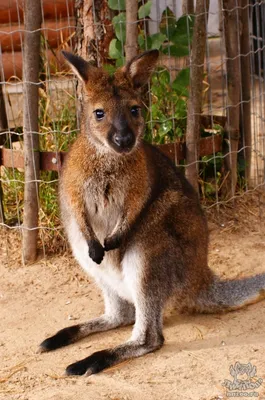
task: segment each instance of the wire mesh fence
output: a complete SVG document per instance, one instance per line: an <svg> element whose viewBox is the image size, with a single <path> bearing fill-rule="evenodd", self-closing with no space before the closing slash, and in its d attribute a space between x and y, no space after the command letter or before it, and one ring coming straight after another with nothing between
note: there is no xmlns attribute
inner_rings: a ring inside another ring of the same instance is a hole
<svg viewBox="0 0 265 400"><path fill-rule="evenodd" d="M155 48L160 51L160 62L144 95L144 112L146 121L145 140L157 145L182 169L199 193L206 208L219 206L245 194L264 188L265 161L265 85L264 81L265 41L265 1L227 0L203 0L179 2L175 0L153 1L108 0L98 1L40 0L41 26L29 30L26 25L26 7L21 0L0 1L0 26L0 145L1 183L0 188L2 237L12 230L22 240L26 231L38 233L38 247L45 253L51 249L57 251L60 243L64 243L60 225L58 202L58 182L64 155L80 130L80 105L83 101L80 86L70 72L61 55L62 49L75 52L105 68L111 73L139 52ZM37 125L32 122L32 105L27 96L27 85L36 87L38 108ZM37 81L27 82L27 63L31 56L38 61ZM34 34L39 35L38 50L27 52L27 37L32 39ZM27 222L26 206L35 213L35 222ZM29 160L26 151L26 133L29 139ZM33 175L26 174L31 159ZM31 204L33 192L37 194L35 204ZM29 123L25 126L25 115L28 111ZM25 197L31 183L31 196Z"/></svg>

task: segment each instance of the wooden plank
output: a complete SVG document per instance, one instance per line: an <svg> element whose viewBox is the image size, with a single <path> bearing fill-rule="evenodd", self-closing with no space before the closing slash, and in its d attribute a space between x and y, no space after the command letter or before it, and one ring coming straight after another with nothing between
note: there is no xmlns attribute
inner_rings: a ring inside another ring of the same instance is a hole
<svg viewBox="0 0 265 400"><path fill-rule="evenodd" d="M50 19L54 19L58 20L69 16L74 16L74 0L42 0L42 3L44 20ZM0 24L9 24L10 22L15 23L13 22L23 21L24 0L0 0Z"/></svg>
<svg viewBox="0 0 265 400"><path fill-rule="evenodd" d="M22 66L23 68L22 52L15 52L13 53L7 52L1 54L1 59L5 80L8 81L12 76L16 76L17 78L22 79ZM59 70L60 71L64 70L67 71L69 70L69 66L66 63L64 58L61 54L61 50L55 50L55 56L52 51L53 50L48 50L45 55L50 66L50 69L52 73Z"/></svg>
<svg viewBox="0 0 265 400"><path fill-rule="evenodd" d="M24 158L23 151L1 148L0 151L0 165L11 168L15 168L24 169Z"/></svg>
<svg viewBox="0 0 265 400"><path fill-rule="evenodd" d="M49 20L45 22L42 27L42 32L50 48L57 48L61 44L67 42L67 41L75 31L75 18L74 17L70 18L66 18L55 21ZM9 52L20 51L23 45L24 37L24 31L25 29L24 24L16 25L12 24L12 26L0 26L0 40L2 52Z"/></svg>
<svg viewBox="0 0 265 400"><path fill-rule="evenodd" d="M67 152L40 152L40 169L44 171L56 171L60 170L67 155ZM0 165L7 167L24 169L24 159L22 151L14 150L10 149L0 148ZM210 155L222 150L222 137L219 133L213 136L200 139L200 156ZM175 161L175 157L179 161L185 159L185 143L170 144L158 145L157 147L172 160Z"/></svg>
<svg viewBox="0 0 265 400"><path fill-rule="evenodd" d="M199 142L200 156L210 155L215 153L221 151L222 147L222 135L216 134L217 135L201 138ZM185 142L179 143L174 144L174 143L170 144L158 145L157 147L166 155L173 161L177 160L180 161L186 159L186 146Z"/></svg>
<svg viewBox="0 0 265 400"><path fill-rule="evenodd" d="M168 144L156 145L157 148L169 158L174 162L175 162L175 158L178 161L183 160L185 157L185 143L183 142L180 142L176 143L172 143Z"/></svg>
<svg viewBox="0 0 265 400"><path fill-rule="evenodd" d="M41 152L40 155L40 169L44 171L56 171L60 170L67 155L67 152L57 152L59 153L53 152Z"/></svg>

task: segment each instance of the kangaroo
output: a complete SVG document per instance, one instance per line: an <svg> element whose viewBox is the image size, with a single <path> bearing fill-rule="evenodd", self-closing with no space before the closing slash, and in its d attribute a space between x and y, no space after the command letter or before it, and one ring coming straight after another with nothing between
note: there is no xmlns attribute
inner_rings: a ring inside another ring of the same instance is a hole
<svg viewBox="0 0 265 400"><path fill-rule="evenodd" d="M61 216L74 256L85 271L93 277L101 289L104 299L105 311L102 316L83 323L65 328L40 343L40 352L53 350L73 343L93 333L108 330L125 325L134 324L131 337L128 341L110 349L99 351L67 367L66 373L70 375L91 375L131 358L138 357L161 348L164 342L162 310L171 299L179 313L184 311L211 313L234 310L264 298L265 274L240 280L222 281L207 267L208 239L207 222L196 192L175 165L155 147L143 141L144 121L141 112L141 90L146 84L157 63L159 54L155 49L135 57L112 75L77 56L67 52L62 53L83 84L83 122L80 135L72 146L64 165L60 182L60 196Z"/></svg>

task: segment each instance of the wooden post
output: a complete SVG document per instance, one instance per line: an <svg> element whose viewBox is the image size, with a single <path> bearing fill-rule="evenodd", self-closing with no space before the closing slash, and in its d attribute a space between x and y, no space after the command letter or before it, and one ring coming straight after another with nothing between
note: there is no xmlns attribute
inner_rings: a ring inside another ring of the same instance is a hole
<svg viewBox="0 0 265 400"><path fill-rule="evenodd" d="M195 189L198 192L198 167L197 163L199 156L200 122L202 107L202 90L203 84L204 64L206 41L207 24L209 7L209 0L197 0L196 5L195 22L193 34L191 60L190 83L190 95L188 103L187 123L186 140L186 177Z"/></svg>
<svg viewBox="0 0 265 400"><path fill-rule="evenodd" d="M242 31L240 44L241 46L241 74L242 102L240 120L241 131L244 136L244 144L246 147L245 152L246 172L245 176L246 176L247 183L251 185L250 179L251 175L251 147L252 143L251 120L251 82L250 59L250 43L249 20L249 0L242 0L242 9L241 13L242 23Z"/></svg>
<svg viewBox="0 0 265 400"><path fill-rule="evenodd" d="M130 61L131 59L137 55L138 45L138 40L137 42L138 34L137 20L138 18L138 2L134 0L126 0L126 41L125 48L126 58L126 62Z"/></svg>
<svg viewBox="0 0 265 400"><path fill-rule="evenodd" d="M5 104L2 87L2 84L0 84L0 132L3 131L7 131L8 127L8 123L6 111ZM2 183L0 179L0 224L1 223L5 223L4 209L3 206L3 194ZM1 135L0 138L0 145L6 141L2 139L2 136L7 137L7 133L6 135ZM0 177L1 179L1 167L0 169Z"/></svg>
<svg viewBox="0 0 265 400"><path fill-rule="evenodd" d="M183 0L182 5L182 13L184 14L191 15L189 14L194 14L194 0Z"/></svg>
<svg viewBox="0 0 265 400"><path fill-rule="evenodd" d="M25 185L24 194L23 240L23 259L25 263L34 262L37 256L38 212L38 184L36 181L39 177L39 150L38 127L38 104L39 98L38 91L40 56L40 32L42 15L41 10L41 0L25 0L24 5L25 34L24 38L23 61L23 75L24 91L23 114L24 152Z"/></svg>
<svg viewBox="0 0 265 400"><path fill-rule="evenodd" d="M227 109L227 122L228 144L228 151L225 160L226 168L229 173L226 183L223 187L222 194L227 198L233 197L235 193L237 181L237 154L240 135L239 127L240 111L240 84L241 80L240 67L240 38L239 34L240 24L240 19L238 15L239 10L235 5L235 0L223 0L224 26L224 31L226 54L227 80L227 100L228 104Z"/></svg>

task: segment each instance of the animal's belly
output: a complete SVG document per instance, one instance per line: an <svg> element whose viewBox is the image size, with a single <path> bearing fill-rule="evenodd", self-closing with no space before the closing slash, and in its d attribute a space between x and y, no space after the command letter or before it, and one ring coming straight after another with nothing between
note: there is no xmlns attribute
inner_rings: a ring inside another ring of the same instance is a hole
<svg viewBox="0 0 265 400"><path fill-rule="evenodd" d="M75 257L84 270L96 280L99 285L103 284L108 286L120 296L130 302L133 302L132 294L130 288L130 287L121 267L118 262L117 257L114 256L114 252L105 253L104 259L100 265L96 264L89 256L87 243L75 219L71 217L66 229L73 253Z"/></svg>

